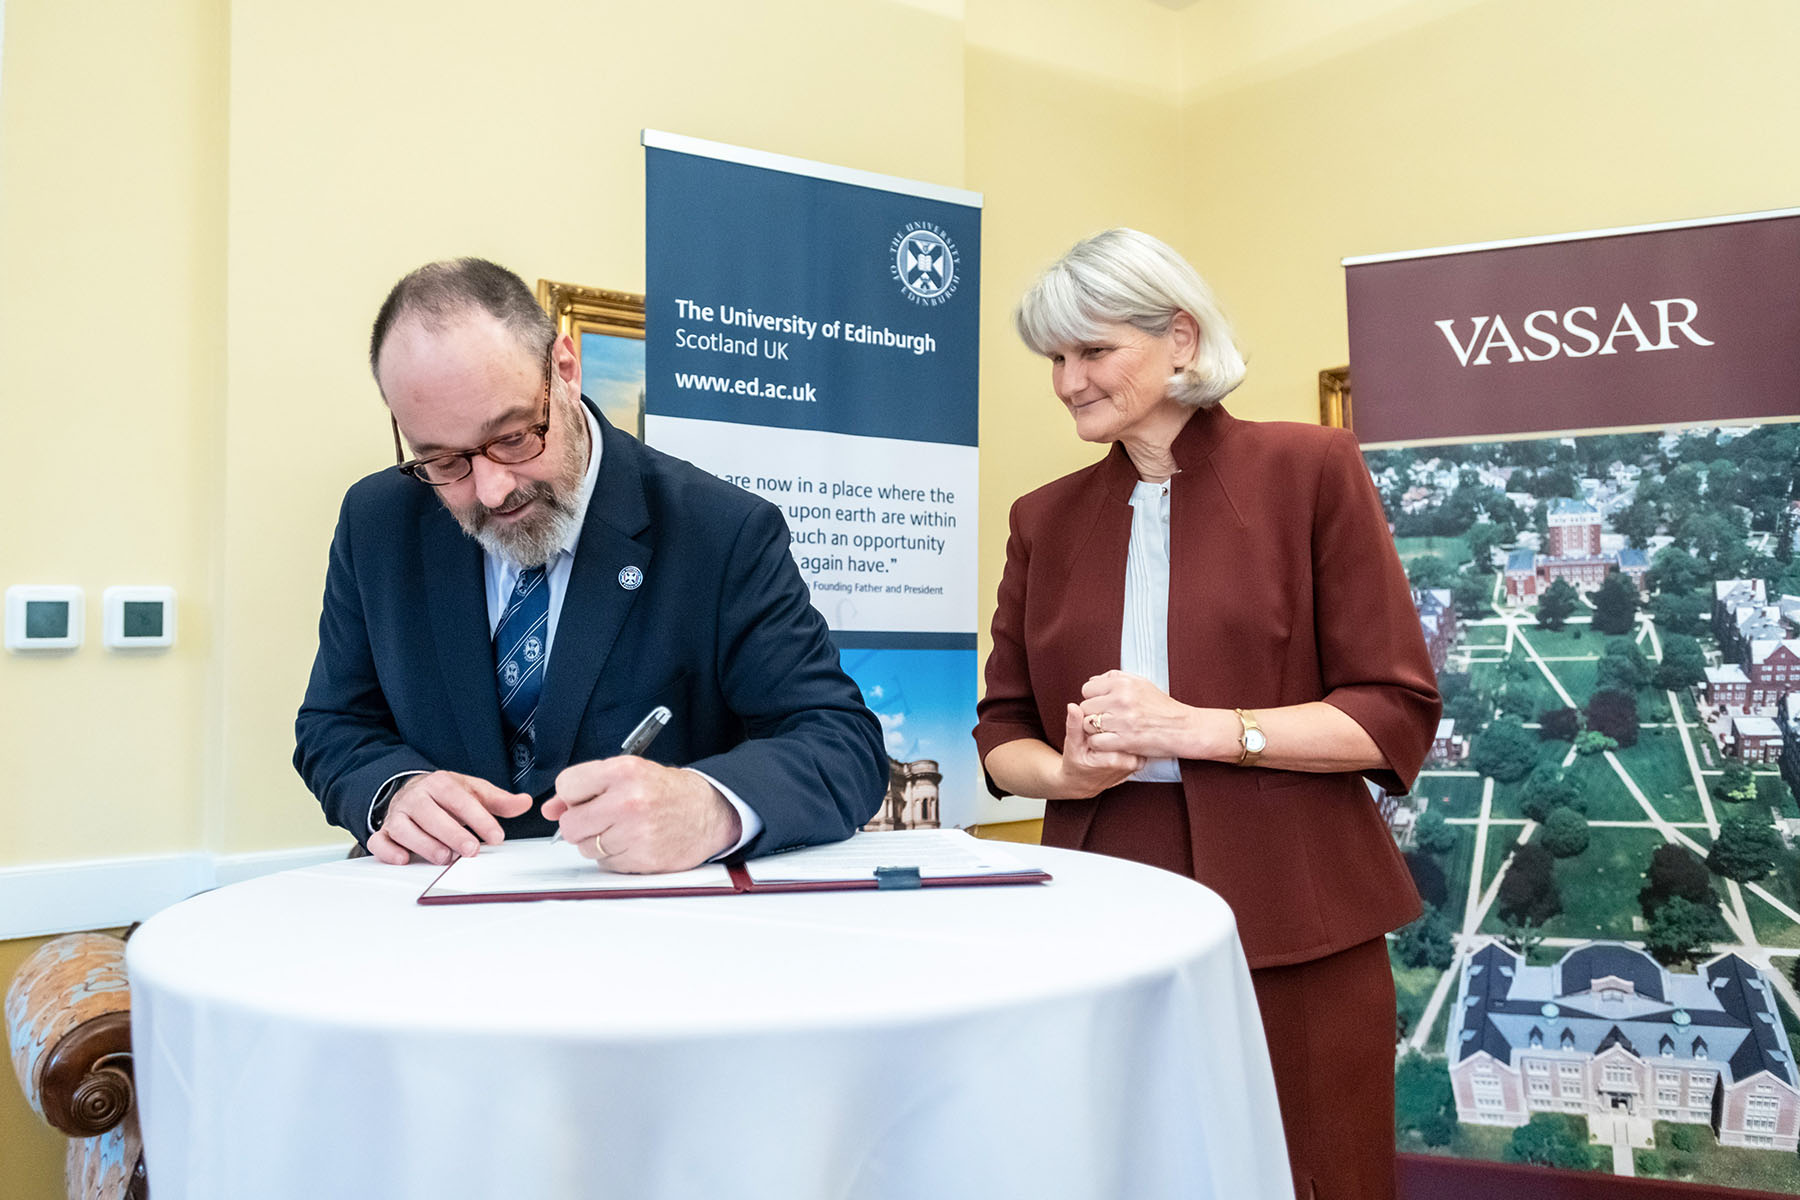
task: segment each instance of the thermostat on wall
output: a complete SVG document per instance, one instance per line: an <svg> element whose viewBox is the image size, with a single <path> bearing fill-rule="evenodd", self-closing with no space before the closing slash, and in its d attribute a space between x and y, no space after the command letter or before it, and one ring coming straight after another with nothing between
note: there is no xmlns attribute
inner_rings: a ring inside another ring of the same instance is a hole
<svg viewBox="0 0 1800 1200"><path fill-rule="evenodd" d="M84 597L80 588L72 586L15 585L6 589L5 648L15 651L66 650L77 648L82 644L84 624Z"/></svg>
<svg viewBox="0 0 1800 1200"><path fill-rule="evenodd" d="M175 592L172 588L159 586L118 586L107 588L103 594L103 644L114 649L169 647L174 643L176 628Z"/></svg>

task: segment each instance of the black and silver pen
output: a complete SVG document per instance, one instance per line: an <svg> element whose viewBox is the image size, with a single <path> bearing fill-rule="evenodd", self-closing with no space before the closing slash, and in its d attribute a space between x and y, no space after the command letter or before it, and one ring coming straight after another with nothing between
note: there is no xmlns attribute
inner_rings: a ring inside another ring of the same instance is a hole
<svg viewBox="0 0 1800 1200"><path fill-rule="evenodd" d="M621 744L621 754L634 756L641 755L671 721L672 713L668 707L659 705L651 710L627 736Z"/></svg>
<svg viewBox="0 0 1800 1200"><path fill-rule="evenodd" d="M659 705L652 709L625 738L621 744L620 752L625 755L638 756L645 752L672 720L672 711L666 706ZM551 788L533 797L534 807L541 809L542 804L556 794L554 784ZM560 840L560 829L551 832L551 840Z"/></svg>

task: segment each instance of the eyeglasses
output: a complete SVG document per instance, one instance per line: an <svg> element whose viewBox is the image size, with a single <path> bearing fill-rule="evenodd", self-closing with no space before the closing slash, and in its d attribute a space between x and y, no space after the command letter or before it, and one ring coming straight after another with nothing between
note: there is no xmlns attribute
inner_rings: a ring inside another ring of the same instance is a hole
<svg viewBox="0 0 1800 1200"><path fill-rule="evenodd" d="M479 454L500 465L518 465L532 460L543 454L550 425L550 392L553 361L547 354L545 379L542 391L542 414L540 420L524 429L496 437L472 449L435 455L409 461L405 460L403 447L396 420L390 414L399 471L433 487L440 487L466 479L473 470L472 459Z"/></svg>

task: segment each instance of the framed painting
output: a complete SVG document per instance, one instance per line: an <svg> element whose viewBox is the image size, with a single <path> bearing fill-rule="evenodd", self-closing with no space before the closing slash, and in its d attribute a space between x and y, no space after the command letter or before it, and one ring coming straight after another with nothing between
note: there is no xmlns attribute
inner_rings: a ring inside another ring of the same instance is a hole
<svg viewBox="0 0 1800 1200"><path fill-rule="evenodd" d="M1351 427L1351 390L1349 365L1319 371L1318 375L1320 424L1332 427L1345 428Z"/></svg>
<svg viewBox="0 0 1800 1200"><path fill-rule="evenodd" d="M581 357L583 390L615 427L642 439L645 398L645 308L643 295L539 279L537 286L537 300L556 322L559 333L571 335Z"/></svg>

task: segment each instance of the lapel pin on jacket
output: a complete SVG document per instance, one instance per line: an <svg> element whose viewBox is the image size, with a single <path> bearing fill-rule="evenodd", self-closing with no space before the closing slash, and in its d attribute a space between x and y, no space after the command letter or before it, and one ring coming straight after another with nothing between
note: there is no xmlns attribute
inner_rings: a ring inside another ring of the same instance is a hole
<svg viewBox="0 0 1800 1200"><path fill-rule="evenodd" d="M644 577L642 572L636 565L629 565L620 570L618 577L618 582L621 587L627 590L635 590L641 586Z"/></svg>

